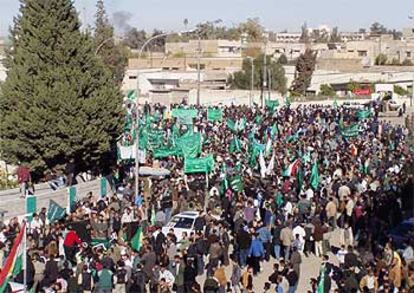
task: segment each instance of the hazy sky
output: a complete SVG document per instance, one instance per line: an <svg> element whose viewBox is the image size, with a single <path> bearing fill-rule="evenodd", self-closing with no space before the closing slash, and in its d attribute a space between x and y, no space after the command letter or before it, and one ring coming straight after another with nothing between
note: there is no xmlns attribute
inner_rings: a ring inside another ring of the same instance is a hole
<svg viewBox="0 0 414 293"><path fill-rule="evenodd" d="M159 28L165 30L183 30L183 19L188 18L190 27L199 22L210 20L221 19L228 25L236 24L250 17L259 17L263 25L270 30L279 31L286 29L290 31L299 31L302 23L306 20L310 28L323 24L337 26L343 31L356 30L361 27L369 27L373 22L378 21L390 28L400 28L414 25L413 20L409 21L408 16L414 9L414 0L408 0L283 0L151 0L106 0L105 2L109 16L116 12L122 12L123 25L127 24L148 30ZM0 34L4 35L12 22L12 17L18 13L19 0L0 0ZM95 0L74 0L83 21L90 23L95 12Z"/></svg>

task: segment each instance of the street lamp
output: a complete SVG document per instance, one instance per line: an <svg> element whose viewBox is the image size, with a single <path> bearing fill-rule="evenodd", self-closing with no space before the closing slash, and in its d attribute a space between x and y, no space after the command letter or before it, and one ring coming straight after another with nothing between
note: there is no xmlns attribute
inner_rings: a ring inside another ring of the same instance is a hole
<svg viewBox="0 0 414 293"><path fill-rule="evenodd" d="M250 87L249 104L250 108L252 105L253 96L254 84L254 58L250 56L245 57L250 60L251 64L251 74Z"/></svg>
<svg viewBox="0 0 414 293"><path fill-rule="evenodd" d="M139 151L139 100L140 92L139 77L140 73L138 68L137 76L137 80L136 101L135 105L136 111L135 127L136 131L136 139L135 144L136 142L135 153L135 196L137 196L139 191L139 157L138 159ZM142 56L143 50L144 52L145 47L153 41L160 38L164 38L168 36L176 34L176 32L167 32L169 33L164 33L153 36L144 42L139 51L138 56L138 65ZM194 32L194 30L188 30L190 31L179 32L178 35Z"/></svg>
<svg viewBox="0 0 414 293"><path fill-rule="evenodd" d="M261 106L264 107L265 103L264 104L265 95L265 91L267 87L267 59L266 57L267 45L269 34L265 31L263 34L264 44L264 48L263 73L263 78L262 93Z"/></svg>

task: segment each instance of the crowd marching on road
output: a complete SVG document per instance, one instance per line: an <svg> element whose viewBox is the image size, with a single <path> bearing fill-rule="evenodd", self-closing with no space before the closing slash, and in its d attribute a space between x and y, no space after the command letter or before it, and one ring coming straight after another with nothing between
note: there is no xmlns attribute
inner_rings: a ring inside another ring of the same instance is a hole
<svg viewBox="0 0 414 293"><path fill-rule="evenodd" d="M134 191L134 164L130 160L120 161L109 178L113 184L114 195L103 197L93 194L79 201L70 213L59 219L52 219L45 207L24 225L15 219L2 224L0 235L0 280L5 288L7 280L23 284L24 274L14 261L13 271L6 264L21 242L21 231L27 227L27 251L26 282L33 292L164 292L267 292L290 293L308 291L297 287L302 276L301 264L312 255L321 259L320 273L310 280L310 292L414 292L414 236L411 229L394 236L390 231L408 217L413 209L414 150L408 139L409 133L405 127L392 125L379 119L376 109L357 111L336 106L302 105L297 107L269 105L265 108L234 106L208 109L177 105L182 116L175 117L162 106L146 104L141 111L140 130L136 134L131 127L123 138L123 144L133 143L134 135L140 135L140 147L146 151L145 165L170 170L170 176L140 177L139 194ZM25 170L20 171L19 179L24 189L30 176ZM71 182L77 172L72 160L67 172ZM267 279L264 288L257 285L258 276ZM334 247L328 238L334 233L339 236ZM273 271L263 271L263 263L272 263ZM134 108L128 108L130 121L135 119ZM182 216L191 211L194 218ZM184 116L191 112L190 119Z"/></svg>

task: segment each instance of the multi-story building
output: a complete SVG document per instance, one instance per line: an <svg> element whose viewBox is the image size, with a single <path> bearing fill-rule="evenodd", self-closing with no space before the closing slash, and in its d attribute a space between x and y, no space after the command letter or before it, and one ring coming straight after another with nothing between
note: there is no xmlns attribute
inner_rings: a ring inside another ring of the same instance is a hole
<svg viewBox="0 0 414 293"><path fill-rule="evenodd" d="M367 37L367 33L361 32L340 32L340 37L342 42L357 41L362 41L366 39Z"/></svg>
<svg viewBox="0 0 414 293"><path fill-rule="evenodd" d="M301 33L299 32L290 32L292 33L286 32L281 32L279 33L275 33L274 36L274 41L277 43L298 43L300 39L301 35Z"/></svg>
<svg viewBox="0 0 414 293"><path fill-rule="evenodd" d="M165 54L168 56L172 56L183 57L181 56L193 57L198 55L199 51L201 55L206 57L227 58L232 58L241 57L242 47L241 41L219 40L201 40L200 42L197 40L191 40L187 42L172 42L166 43L165 50Z"/></svg>

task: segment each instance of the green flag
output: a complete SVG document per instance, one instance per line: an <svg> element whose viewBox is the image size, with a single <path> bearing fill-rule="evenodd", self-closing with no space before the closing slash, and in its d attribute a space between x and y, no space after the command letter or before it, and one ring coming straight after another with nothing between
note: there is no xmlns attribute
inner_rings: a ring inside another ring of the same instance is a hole
<svg viewBox="0 0 414 293"><path fill-rule="evenodd" d="M337 97L335 96L333 104L333 106L335 109L339 107L338 106Z"/></svg>
<svg viewBox="0 0 414 293"><path fill-rule="evenodd" d="M190 158L194 158L201 154L201 134L199 133L193 133L195 134L188 135L184 135L176 140L177 147L181 150L185 158L189 157Z"/></svg>
<svg viewBox="0 0 414 293"><path fill-rule="evenodd" d="M299 132L296 132L295 134L287 136L286 138L286 142L288 143L295 142L299 139Z"/></svg>
<svg viewBox="0 0 414 293"><path fill-rule="evenodd" d="M127 98L132 101L135 101L137 96L136 93L136 91L134 90L129 90L127 93Z"/></svg>
<svg viewBox="0 0 414 293"><path fill-rule="evenodd" d="M320 178L319 179L318 165L316 161L315 161L312 167L310 180L310 184L315 190L318 187Z"/></svg>
<svg viewBox="0 0 414 293"><path fill-rule="evenodd" d="M360 129L358 124L354 124L346 127L340 124L341 130L341 135L346 138L358 136L360 132Z"/></svg>
<svg viewBox="0 0 414 293"><path fill-rule="evenodd" d="M223 162L221 172L221 177L223 178L221 184L221 194L224 194L227 190L229 188L229 184L227 176L227 167L225 162Z"/></svg>
<svg viewBox="0 0 414 293"><path fill-rule="evenodd" d="M264 152L265 150L265 145L263 144L258 143L254 140L249 149L250 152L250 156L249 165L254 168L257 164L257 158L260 154L260 152Z"/></svg>
<svg viewBox="0 0 414 293"><path fill-rule="evenodd" d="M37 200L38 199L34 196L29 196L27 197L26 198L26 213L28 214L27 218L29 222L31 222L33 218L33 213L36 213L37 205L36 206Z"/></svg>
<svg viewBox="0 0 414 293"><path fill-rule="evenodd" d="M62 207L57 203L53 200L50 200L47 214L47 217L50 222L53 222L61 219L65 217L66 212L65 208Z"/></svg>
<svg viewBox="0 0 414 293"><path fill-rule="evenodd" d="M209 156L198 158L185 158L184 165L184 171L186 174L193 173L209 173L213 170L214 166L214 159L212 154L208 155Z"/></svg>
<svg viewBox="0 0 414 293"><path fill-rule="evenodd" d="M174 147L170 146L172 147L167 147L161 148L154 150L153 154L154 158L158 159L160 158L164 158L172 156L178 156L182 154L182 153L178 147Z"/></svg>
<svg viewBox="0 0 414 293"><path fill-rule="evenodd" d="M320 274L320 276L317 289L317 293L323 293L325 292L324 287L325 272L325 268L324 265L321 269Z"/></svg>
<svg viewBox="0 0 414 293"><path fill-rule="evenodd" d="M290 99L287 95L285 98L285 106L289 107L291 104Z"/></svg>
<svg viewBox="0 0 414 293"><path fill-rule="evenodd" d="M255 123L257 124L261 124L263 120L263 117L261 115L257 115L255 118Z"/></svg>
<svg viewBox="0 0 414 293"><path fill-rule="evenodd" d="M232 179L230 183L232 189L236 192L242 192L244 189L244 185L243 180L241 175L235 175Z"/></svg>
<svg viewBox="0 0 414 293"><path fill-rule="evenodd" d="M277 192L275 201L278 208L280 208L283 204L284 202L284 198L282 194L283 193Z"/></svg>
<svg viewBox="0 0 414 293"><path fill-rule="evenodd" d="M137 230L134 236L132 237L131 242L131 246L134 250L139 252L142 246L143 237L143 233L141 225Z"/></svg>
<svg viewBox="0 0 414 293"><path fill-rule="evenodd" d="M266 99L265 104L268 109L273 113L278 106L279 106L279 102L278 100L274 100Z"/></svg>
<svg viewBox="0 0 414 293"><path fill-rule="evenodd" d="M186 119L191 118L196 118L198 114L198 111L195 109L188 109L176 108L172 110L172 117L178 118L182 118Z"/></svg>
<svg viewBox="0 0 414 293"><path fill-rule="evenodd" d="M271 129L271 137L273 138L278 135L279 132L277 123L274 123Z"/></svg>
<svg viewBox="0 0 414 293"><path fill-rule="evenodd" d="M235 122L231 119L227 119L226 124L229 129L233 132L236 132Z"/></svg>
<svg viewBox="0 0 414 293"><path fill-rule="evenodd" d="M240 152L241 150L241 144L240 140L236 137L234 137L231 142L230 144L230 148L229 149L230 153L236 152Z"/></svg>
<svg viewBox="0 0 414 293"><path fill-rule="evenodd" d="M224 112L220 109L210 108L208 108L207 113L207 117L209 121L213 122L218 121L222 121L223 113Z"/></svg>
<svg viewBox="0 0 414 293"><path fill-rule="evenodd" d="M68 212L71 212L73 209L76 203L77 197L77 191L76 186L72 186L68 188Z"/></svg>
<svg viewBox="0 0 414 293"><path fill-rule="evenodd" d="M107 181L105 177L101 177L103 178L100 178L100 195L101 197L105 197L107 194Z"/></svg>
<svg viewBox="0 0 414 293"><path fill-rule="evenodd" d="M154 226L155 226L156 222L156 215L154 207L154 205L151 210L151 218L150 222L151 220L151 225Z"/></svg>
<svg viewBox="0 0 414 293"><path fill-rule="evenodd" d="M366 119L370 117L371 113L369 110L361 110L357 112L356 115L358 119L358 120L362 120Z"/></svg>

